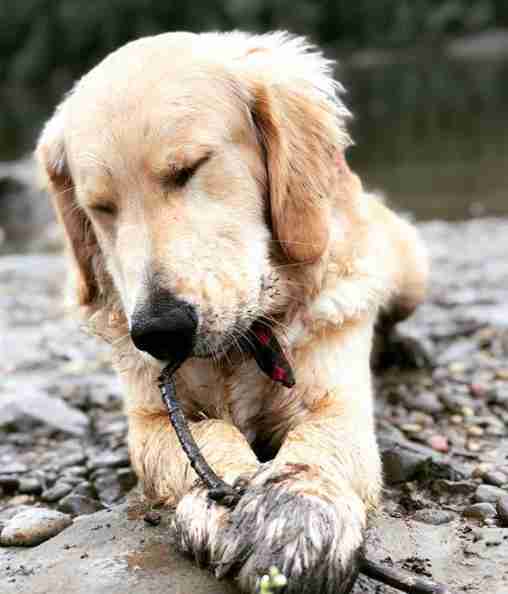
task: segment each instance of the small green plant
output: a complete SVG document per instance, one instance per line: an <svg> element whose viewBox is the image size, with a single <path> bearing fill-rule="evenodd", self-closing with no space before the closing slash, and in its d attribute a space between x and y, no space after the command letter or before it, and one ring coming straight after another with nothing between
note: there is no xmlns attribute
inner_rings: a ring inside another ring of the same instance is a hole
<svg viewBox="0 0 508 594"><path fill-rule="evenodd" d="M269 571L269 574L263 575L259 581L259 588L258 590L259 594L274 594L278 591L282 589L287 583L287 579L276 567L272 566Z"/></svg>

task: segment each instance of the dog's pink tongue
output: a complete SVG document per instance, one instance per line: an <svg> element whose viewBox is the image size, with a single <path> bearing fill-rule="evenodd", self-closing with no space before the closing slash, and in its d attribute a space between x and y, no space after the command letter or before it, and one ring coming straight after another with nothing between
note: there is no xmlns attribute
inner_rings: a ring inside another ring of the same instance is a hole
<svg viewBox="0 0 508 594"><path fill-rule="evenodd" d="M270 328L256 321L252 326L251 330L255 337L255 341L250 341L249 345L255 359L260 369L274 381L281 383L288 388L294 387L295 382L294 375L290 365L279 343Z"/></svg>

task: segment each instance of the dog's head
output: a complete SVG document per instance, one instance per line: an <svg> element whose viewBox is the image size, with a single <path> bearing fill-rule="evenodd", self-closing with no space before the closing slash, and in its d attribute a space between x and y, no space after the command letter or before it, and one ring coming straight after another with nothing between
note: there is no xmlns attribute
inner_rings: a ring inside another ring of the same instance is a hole
<svg viewBox="0 0 508 594"><path fill-rule="evenodd" d="M340 176L348 174L347 166L338 170L337 160L349 142L343 125L347 112L337 98L329 62L302 40L282 34L255 36L237 34L170 34L138 40L111 54L79 82L44 128L36 151L67 238L75 268L78 304L87 308L88 315L116 303L137 347L164 361L192 346L194 356L220 355L259 318L269 319L289 304L291 266L312 266L326 255L329 240L331 199L340 189Z"/></svg>

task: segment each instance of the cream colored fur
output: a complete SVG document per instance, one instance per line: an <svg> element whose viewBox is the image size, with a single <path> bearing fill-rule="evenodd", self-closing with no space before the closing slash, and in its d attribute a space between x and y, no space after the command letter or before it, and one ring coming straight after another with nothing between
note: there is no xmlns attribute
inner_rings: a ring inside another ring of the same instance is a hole
<svg viewBox="0 0 508 594"><path fill-rule="evenodd" d="M273 562L289 575L289 591L346 592L355 574L355 555L361 545L368 512L379 503L381 471L374 431L370 355L375 320L383 309L397 320L409 315L425 295L428 257L414 229L365 191L347 165L344 152L350 142L345 123L349 115L338 94L340 87L331 77L332 64L304 40L283 33L255 36L236 32L229 34L169 34L137 40L113 53L79 81L44 129L36 153L67 237L75 284L75 299L94 331L113 344L113 363L123 383L132 462L149 496L176 505L175 530L180 548L214 567L218 575L237 575L244 590L254 591L258 578ZM230 483L242 477L250 485L233 513L208 501L170 427L156 383L163 363L137 351L128 336L133 309L149 296L153 277L165 289L196 306L200 316L196 353L202 357L189 359L177 374L177 391L202 451L215 470ZM289 390L263 376L254 361L237 352L237 340L260 315L271 324L284 347L296 374L296 386ZM203 161L185 186L174 185L175 173ZM252 448L261 444L274 458L262 467Z"/></svg>

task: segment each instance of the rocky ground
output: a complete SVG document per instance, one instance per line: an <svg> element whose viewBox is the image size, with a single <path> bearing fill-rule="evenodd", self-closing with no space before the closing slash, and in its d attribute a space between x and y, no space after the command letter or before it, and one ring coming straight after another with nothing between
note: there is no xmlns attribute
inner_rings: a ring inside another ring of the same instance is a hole
<svg viewBox="0 0 508 594"><path fill-rule="evenodd" d="M37 253L0 256L0 373L4 380L0 385L0 578L2 594L45 593L64 587L69 594L115 592L121 583L122 592L187 593L235 591L229 584L218 584L205 572L195 569L173 552L166 536L170 512L164 512L158 527L144 522L146 507L135 493L126 498L136 482L125 447L126 423L122 413L118 385L108 366L108 348L81 332L76 321L65 315L60 294L65 274L62 254L46 251L56 245L52 230L37 245ZM430 299L403 329L425 346L436 367L412 372L394 368L378 377L377 420L386 478L384 508L373 521L368 540L368 553L378 560L446 583L453 592L508 593L508 240L505 220L480 220L464 223L429 223L420 226L433 255L433 279ZM392 594L396 591L360 577L354 593ZM4 226L4 237L9 238L10 228Z"/></svg>

